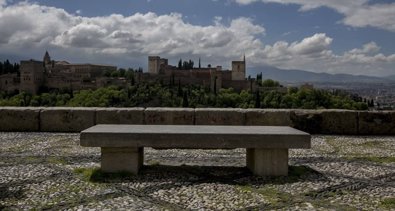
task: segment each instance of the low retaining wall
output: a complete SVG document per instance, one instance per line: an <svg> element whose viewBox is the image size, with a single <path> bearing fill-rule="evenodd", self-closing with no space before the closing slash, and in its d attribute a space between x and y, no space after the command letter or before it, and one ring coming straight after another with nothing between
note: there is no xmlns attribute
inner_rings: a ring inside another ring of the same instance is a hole
<svg viewBox="0 0 395 211"><path fill-rule="evenodd" d="M0 131L39 132L79 132L87 128L96 124L175 124L198 125L265 125L290 126L314 134L370 135L395 135L395 112L381 112L341 110L312 110L290 109L250 109L188 108L87 108L53 107L49 108L35 107L0 107Z"/></svg>

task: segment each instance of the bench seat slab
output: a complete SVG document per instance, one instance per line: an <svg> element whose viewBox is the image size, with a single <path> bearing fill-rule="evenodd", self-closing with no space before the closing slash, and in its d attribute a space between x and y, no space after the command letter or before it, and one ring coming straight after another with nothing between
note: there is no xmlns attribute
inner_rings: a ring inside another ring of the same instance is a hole
<svg viewBox="0 0 395 211"><path fill-rule="evenodd" d="M288 176L288 149L275 149L257 148L251 149L247 149L246 159L247 163L247 168L251 171L256 175L261 176Z"/></svg>
<svg viewBox="0 0 395 211"><path fill-rule="evenodd" d="M126 172L130 172L138 175L138 172L143 163L144 152L142 147L138 148L117 148L101 147L101 170L104 172L122 172L122 171Z"/></svg>
<svg viewBox="0 0 395 211"><path fill-rule="evenodd" d="M274 149L283 148L287 148L291 149L298 148L310 148L311 138L309 134L290 127L272 126L194 126L172 125L97 125L81 132L80 141L81 146L92 147L142 147L165 148L203 149L224 148L270 148Z"/></svg>

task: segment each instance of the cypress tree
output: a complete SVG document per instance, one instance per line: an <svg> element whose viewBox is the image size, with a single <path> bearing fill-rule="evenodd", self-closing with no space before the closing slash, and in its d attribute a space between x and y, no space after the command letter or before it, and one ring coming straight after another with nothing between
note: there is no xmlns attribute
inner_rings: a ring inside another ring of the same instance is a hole
<svg viewBox="0 0 395 211"><path fill-rule="evenodd" d="M217 87L217 76L215 76L214 83L214 93L216 96L217 93L217 89L216 91Z"/></svg>
<svg viewBox="0 0 395 211"><path fill-rule="evenodd" d="M182 106L184 107L188 107L189 105L187 92L183 92L183 99Z"/></svg>
<svg viewBox="0 0 395 211"><path fill-rule="evenodd" d="M183 93L181 86L181 83L179 79L178 84L178 97L180 97L184 94Z"/></svg>
<svg viewBox="0 0 395 211"><path fill-rule="evenodd" d="M182 69L182 65L183 65L182 59L180 59L178 63L178 69L182 70L180 69Z"/></svg>
<svg viewBox="0 0 395 211"><path fill-rule="evenodd" d="M255 107L256 108L260 108L261 107L260 94L259 90L256 91Z"/></svg>

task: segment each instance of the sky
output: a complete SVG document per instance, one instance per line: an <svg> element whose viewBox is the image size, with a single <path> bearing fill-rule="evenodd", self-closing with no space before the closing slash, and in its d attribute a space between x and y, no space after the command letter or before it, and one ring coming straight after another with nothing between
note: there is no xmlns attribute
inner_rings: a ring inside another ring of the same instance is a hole
<svg viewBox="0 0 395 211"><path fill-rule="evenodd" d="M195 65L200 57L203 65L219 65L229 69L232 60L239 60L245 55L247 62L247 68L262 69L268 66L273 66L285 69L297 69L318 72L379 76L395 75L395 0L389 0L113 0L40 0L32 1L0 0L0 60L8 58L41 59L47 49L53 59L77 63L95 63L115 65L119 67L147 67L147 56L156 55L169 59L170 63L175 65L180 58L184 60L195 59Z"/></svg>

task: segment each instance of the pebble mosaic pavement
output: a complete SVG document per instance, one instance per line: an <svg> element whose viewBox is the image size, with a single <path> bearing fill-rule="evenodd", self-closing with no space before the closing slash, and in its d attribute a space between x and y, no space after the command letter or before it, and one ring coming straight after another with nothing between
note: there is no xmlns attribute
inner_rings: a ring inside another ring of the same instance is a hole
<svg viewBox="0 0 395 211"><path fill-rule="evenodd" d="M88 172L94 172L100 165L100 148L85 148L79 146L79 134L49 133L0 133L0 210L147 210L395 210L395 137L317 136L312 136L312 150L290 150L290 177L255 177L245 167L245 149L223 150L158 150L145 148L145 166L138 176L128 175L120 177L115 176L99 181L90 181Z"/></svg>

